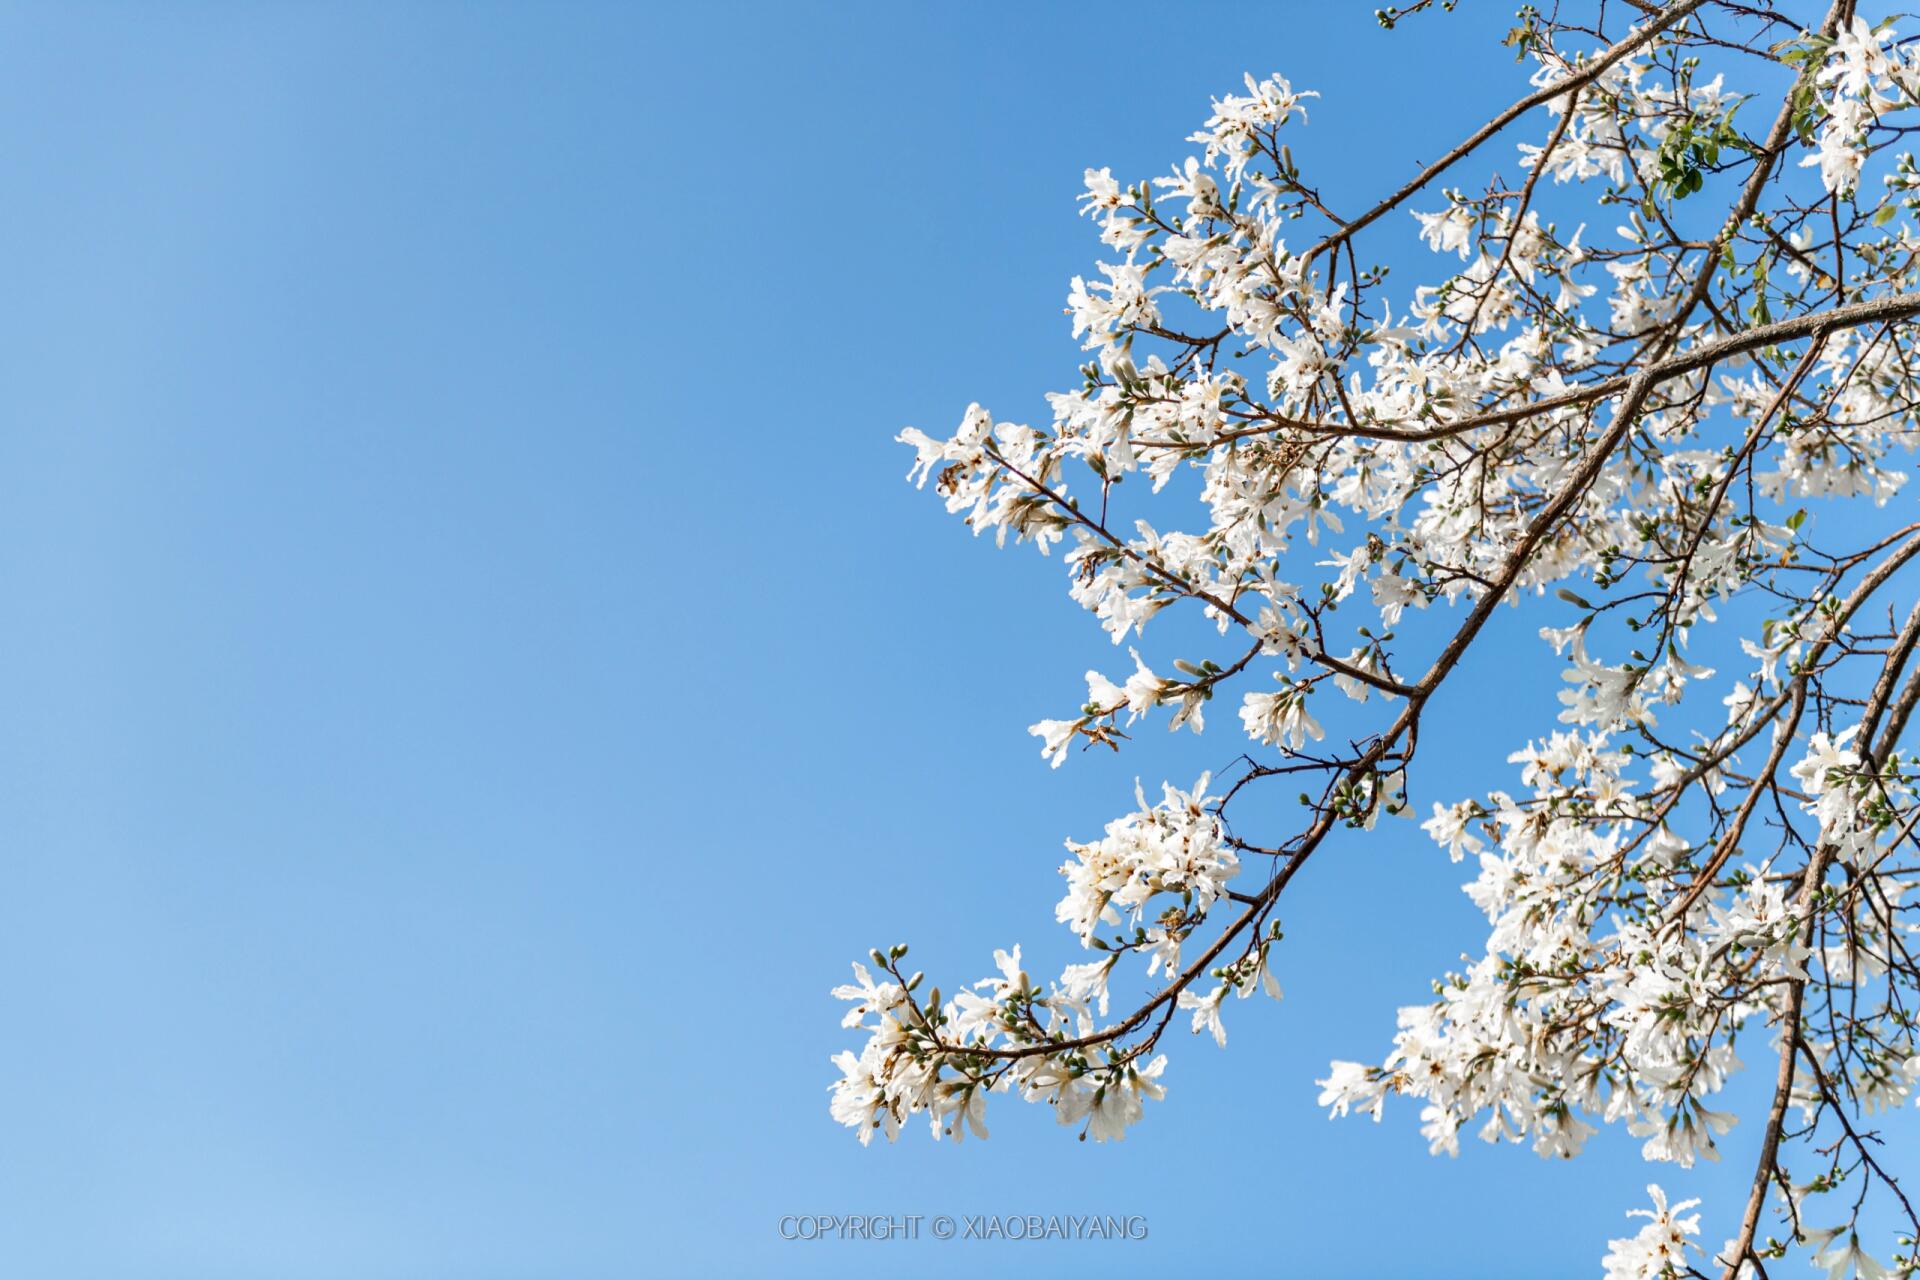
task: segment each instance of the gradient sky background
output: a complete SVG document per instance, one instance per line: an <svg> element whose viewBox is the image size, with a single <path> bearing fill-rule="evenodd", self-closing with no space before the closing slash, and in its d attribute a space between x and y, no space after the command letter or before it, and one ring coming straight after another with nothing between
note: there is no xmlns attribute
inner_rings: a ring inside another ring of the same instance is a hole
<svg viewBox="0 0 1920 1280"><path fill-rule="evenodd" d="M1187 1274L1214 1267L1315 1279L1588 1275L1651 1179L1709 1199L1709 1231L1731 1229L1756 1133L1736 1132L1720 1168L1650 1169L1617 1131L1570 1166L1471 1141L1458 1161L1427 1157L1413 1106L1333 1124L1313 1103L1328 1058L1378 1056L1402 1004L1483 935L1456 868L1411 827L1343 844L1301 877L1281 957L1288 1001L1233 1010L1229 1051L1173 1033L1169 1097L1123 1145L1078 1144L1041 1109L995 1100L992 1142L863 1149L825 1111L846 963L876 943L911 940L917 963L949 980L986 973L991 949L1024 940L1039 972L1076 957L1052 915L1061 838L1090 836L1129 803L1134 774L1187 781L1240 749L1230 705L1205 740L1150 731L1134 753L1045 769L1023 726L1076 705L1084 668L1127 664L1065 595L1058 563L980 543L903 480L902 424L946 432L973 398L1009 418L1040 417L1079 359L1060 307L1100 248L1073 206L1083 166L1163 174L1215 95L1274 69L1324 93L1294 150L1349 207L1385 189L1526 88L1496 39L1511 6L1484 5L1381 33L1367 3L1244 6L44 5L0 8L0 638L0 1273L106 1279L978 1274L982 1266ZM1558 677L1515 618L1436 708L1415 805L1498 786ZM782 1243L783 1213L1144 1213L1148 1242L1064 1246Z"/></svg>

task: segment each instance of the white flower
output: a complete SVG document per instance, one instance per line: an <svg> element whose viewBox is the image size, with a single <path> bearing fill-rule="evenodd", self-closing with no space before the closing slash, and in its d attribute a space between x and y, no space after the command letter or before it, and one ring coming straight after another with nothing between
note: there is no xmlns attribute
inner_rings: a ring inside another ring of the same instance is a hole
<svg viewBox="0 0 1920 1280"><path fill-rule="evenodd" d="M1826 1268L1828 1280L1846 1280L1850 1276L1863 1280L1888 1280L1894 1273L1867 1254L1861 1247L1857 1233L1848 1231L1843 1242L1834 1242L1813 1257L1814 1266Z"/></svg>
<svg viewBox="0 0 1920 1280"><path fill-rule="evenodd" d="M891 980L876 983L868 969L855 961L852 966L857 983L837 985L831 993L835 998L859 1002L843 1018L842 1027L857 1026L868 1013L885 1013L897 1007L905 997L904 989Z"/></svg>
<svg viewBox="0 0 1920 1280"><path fill-rule="evenodd" d="M1857 725L1834 737L1820 731L1812 735L1806 755L1792 767L1791 773L1804 791L1816 797L1827 791L1833 772L1851 770L1859 765L1861 757L1847 745L1859 730Z"/></svg>
<svg viewBox="0 0 1920 1280"><path fill-rule="evenodd" d="M1220 1048L1226 1046L1227 1038L1221 1015L1222 1004L1227 988L1223 985L1216 987L1205 996L1198 995L1188 988L1180 992L1177 1002L1179 1008L1193 1010L1191 1026L1196 1034L1203 1029L1209 1031Z"/></svg>
<svg viewBox="0 0 1920 1280"><path fill-rule="evenodd" d="M1657 1185L1649 1184L1647 1191L1654 1205L1654 1210L1632 1210L1628 1215L1648 1218L1649 1222L1633 1237L1611 1240L1604 1261L1606 1280L1661 1280L1686 1273L1689 1267L1687 1251L1691 1248L1698 1251L1689 1238L1699 1233L1699 1215L1678 1216L1684 1211L1700 1203L1697 1199L1686 1200L1669 1208L1664 1191Z"/></svg>
<svg viewBox="0 0 1920 1280"><path fill-rule="evenodd" d="M1240 714L1248 736L1263 743L1284 745L1290 750L1297 750L1309 739L1317 741L1324 739L1323 727L1306 711L1306 695L1289 686L1270 693L1250 692L1245 695Z"/></svg>
<svg viewBox="0 0 1920 1280"><path fill-rule="evenodd" d="M1646 845L1648 858L1662 868L1671 869L1678 867L1690 849L1688 842L1674 834L1667 826L1661 825Z"/></svg>
<svg viewBox="0 0 1920 1280"><path fill-rule="evenodd" d="M1317 1104L1331 1108L1330 1114L1335 1117L1347 1115L1356 1104L1364 1112L1371 1114L1377 1123L1381 1117L1387 1083L1374 1077L1363 1064L1347 1061L1333 1061L1327 1078L1315 1082L1323 1087Z"/></svg>
<svg viewBox="0 0 1920 1280"><path fill-rule="evenodd" d="M1452 204L1445 210L1435 213L1416 212L1415 216L1421 224L1423 238L1435 252L1456 252L1463 261L1467 258L1477 221L1470 207L1463 204Z"/></svg>
<svg viewBox="0 0 1920 1280"><path fill-rule="evenodd" d="M1069 720L1047 719L1038 722L1029 727L1028 733L1043 740L1042 756L1049 760L1051 767L1057 768L1064 760L1067 750L1085 720Z"/></svg>
<svg viewBox="0 0 1920 1280"><path fill-rule="evenodd" d="M1143 1100L1164 1098L1164 1089L1158 1082L1167 1061L1161 1054L1143 1067L1130 1065L1116 1072L1094 1077L1079 1078L1062 1090L1056 1108L1057 1122L1068 1125L1086 1122L1088 1135L1096 1141L1123 1140L1127 1128L1141 1119L1144 1111Z"/></svg>
<svg viewBox="0 0 1920 1280"><path fill-rule="evenodd" d="M1433 817L1420 825L1432 839L1446 848L1452 861L1459 863L1466 852L1479 852L1485 843L1469 831L1469 824L1478 815L1478 806L1471 801L1463 801L1452 806L1445 806L1437 802L1433 804Z"/></svg>
<svg viewBox="0 0 1920 1280"><path fill-rule="evenodd" d="M1136 670L1127 680L1125 686L1125 697L1130 716L1130 722L1156 705L1167 682L1150 671L1136 650L1129 649L1136 664Z"/></svg>
<svg viewBox="0 0 1920 1280"><path fill-rule="evenodd" d="M1060 986L1073 999L1086 1003L1097 1003L1098 1012L1105 1016L1109 1007L1108 981L1119 956L1113 955L1099 961L1067 966L1063 972Z"/></svg>

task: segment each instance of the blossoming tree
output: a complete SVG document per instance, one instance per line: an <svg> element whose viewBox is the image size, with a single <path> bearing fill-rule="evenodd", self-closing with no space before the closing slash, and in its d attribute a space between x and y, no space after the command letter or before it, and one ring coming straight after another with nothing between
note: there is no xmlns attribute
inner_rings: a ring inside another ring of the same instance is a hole
<svg viewBox="0 0 1920 1280"><path fill-rule="evenodd" d="M1041 1102L1094 1140L1119 1139L1163 1090L1162 1036L1178 1017L1224 1043L1226 1000L1279 991L1278 907L1307 861L1406 809L1425 709L1505 606L1530 597L1568 685L1515 762L1519 786L1434 805L1425 832L1479 872L1465 890L1490 922L1481 957L1408 1009L1378 1062L1332 1062L1320 1102L1379 1117L1391 1094L1416 1099L1433 1150L1454 1151L1462 1129L1571 1157L1601 1123L1623 1123L1655 1162L1709 1157L1737 1117L1710 1104L1747 1056L1771 1083L1746 1203L1723 1206L1725 1244L1700 1243L1700 1215L1654 1188L1645 1228L1609 1246L1607 1276L1754 1275L1796 1250L1842 1277L1916 1273L1920 1227L1874 1113L1907 1101L1920 1074L1911 891L1920 880L1915 754L1904 748L1920 692L1920 520L1888 455L1916 438L1920 169L1902 145L1920 121L1920 49L1846 0L1803 14L1776 0L1615 0L1522 12L1506 42L1533 66L1530 92L1370 208L1333 208L1283 142L1313 96L1276 75L1219 100L1172 175L1132 184L1090 169L1083 204L1109 254L1068 296L1089 360L1041 428L1000 421L976 404L945 440L908 429L914 468L975 531L1064 551L1073 596L1119 645L1168 609L1195 610L1218 630L1218 650L1114 678L1092 670L1079 710L1032 726L1053 765L1156 714L1196 731L1224 698L1255 748L1220 779L1164 789L1069 851L1057 913L1088 957L1043 983L1001 951L995 975L943 994L887 947L840 989L865 1046L839 1055L832 1113L866 1142L923 1113L936 1136L981 1135L990 1094ZM1439 257L1432 279L1394 306L1368 242L1416 232ZM1274 785L1302 793L1298 826L1255 834L1232 824L1235 798ZM1328 698L1377 718L1342 746L1321 727ZM1113 975L1137 964L1146 999L1114 1008ZM1393 28L1434 3L1379 14Z"/></svg>

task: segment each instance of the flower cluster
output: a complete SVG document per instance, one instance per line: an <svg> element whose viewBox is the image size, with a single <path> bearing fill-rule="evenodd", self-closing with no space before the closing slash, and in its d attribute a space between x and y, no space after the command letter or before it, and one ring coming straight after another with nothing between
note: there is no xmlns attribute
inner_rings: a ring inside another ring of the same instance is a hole
<svg viewBox="0 0 1920 1280"><path fill-rule="evenodd" d="M1546 656L1565 673L1509 789L1431 803L1426 833L1474 875L1465 892L1487 922L1484 945L1400 1017L1383 1058L1332 1063L1319 1100L1336 1114L1383 1115L1391 1095L1415 1099L1432 1150L1456 1152L1462 1131L1568 1159L1609 1123L1639 1138L1646 1159L1682 1166L1719 1158L1736 1122L1764 1130L1752 1206L1715 1264L1740 1275L1799 1248L1843 1276L1911 1273L1920 1219L1892 1252L1860 1247L1863 1205L1910 1203L1868 1121L1920 1093L1920 972L1913 941L1920 870L1920 763L1906 746L1920 686L1920 542L1893 455L1920 440L1920 163L1901 150L1920 101L1920 53L1840 0L1808 31L1764 1L1676 0L1547 17L1529 5L1507 40L1534 64L1526 94L1495 125L1532 121L1516 181L1466 175L1500 129L1480 130L1372 207L1321 190L1293 151L1311 95L1275 74L1221 99L1166 176L1131 182L1088 168L1080 203L1107 254L1065 300L1085 364L1039 426L1003 421L974 404L945 438L908 428L912 471L976 532L1062 554L1071 594L1134 666L1089 670L1078 710L1031 725L1050 765L1091 747L1131 750L1129 730L1164 707L1169 727L1204 734L1215 695L1228 698L1232 770L1136 807L1069 852L1056 916L1094 956L1037 985L1014 950L996 953L997 973L945 1000L889 948L839 990L867 1043L839 1057L832 1112L867 1140L924 1111L936 1135L983 1135L987 1094L1016 1093L1097 1140L1120 1137L1162 1093L1162 1035L1178 1022L1225 1045L1225 997L1278 993L1279 904L1304 862L1347 839L1394 840L1381 816L1407 814L1419 745L1502 607L1532 597ZM1700 1218L1655 1189L1647 1226L1606 1253L1610 1278L1688 1274ZM1229 806L1279 780L1301 820L1275 837L1245 838ZM1434 271L1393 297L1359 246L1396 233ZM1780 1083L1765 1115L1737 1116L1726 1083L1756 1057ZM1168 609L1199 614L1200 654L1156 656ZM1138 1003L1109 1012L1129 973L1148 982Z"/></svg>
<svg viewBox="0 0 1920 1280"><path fill-rule="evenodd" d="M1691 1266L1688 1257L1689 1250L1698 1251L1689 1238L1699 1233L1699 1215L1678 1216L1700 1202L1696 1198L1669 1207L1665 1192L1657 1185L1648 1185L1647 1191L1654 1205L1653 1210L1631 1210L1629 1216L1645 1217L1650 1221L1632 1237L1611 1240L1604 1262L1604 1280L1655 1280L1688 1274Z"/></svg>
<svg viewBox="0 0 1920 1280"><path fill-rule="evenodd" d="M1189 792L1166 785L1163 800L1110 823L1102 840L1067 844L1074 856L1060 868L1068 887L1055 912L1100 959L1068 966L1044 991L1022 970L1020 947L993 953L998 972L942 1002L938 987L921 999L922 974L901 975L905 946L871 953L882 977L856 963L856 982L835 988L834 996L854 1003L842 1025L864 1029L869 1037L860 1054L843 1052L834 1059L843 1076L834 1086L833 1115L868 1142L876 1131L894 1140L906 1118L924 1111L936 1136L984 1135L986 1095L999 1090L1051 1103L1061 1124L1079 1124L1095 1140L1119 1139L1143 1114L1142 1100L1160 1097L1164 1054L1147 1061L1142 1051L1091 1052L1110 1004L1109 978L1120 959L1132 951L1149 956L1148 973L1178 971L1182 944L1202 926L1240 868L1223 826L1210 810L1204 774ZM1259 989L1278 999L1282 992L1267 962L1277 931L1212 972L1218 980L1207 994L1181 989L1175 1007L1193 1010L1192 1027L1226 1044L1220 1004L1229 991L1243 998Z"/></svg>
<svg viewBox="0 0 1920 1280"><path fill-rule="evenodd" d="M1889 22L1873 26L1858 14L1826 44L1826 55L1814 77L1819 88L1818 105L1824 116L1819 126L1817 151L1803 160L1802 165L1818 168L1824 187L1831 193L1852 193L1874 144L1874 126L1888 112L1915 103L1915 86L1920 85L1920 63L1911 49L1887 48L1896 33Z"/></svg>

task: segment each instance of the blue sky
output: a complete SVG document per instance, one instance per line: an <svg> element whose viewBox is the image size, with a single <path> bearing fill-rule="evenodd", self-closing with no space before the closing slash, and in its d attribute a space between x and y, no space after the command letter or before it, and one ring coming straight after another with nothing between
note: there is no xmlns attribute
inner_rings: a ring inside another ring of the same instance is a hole
<svg viewBox="0 0 1920 1280"><path fill-rule="evenodd" d="M1733 1221L1751 1133L1717 1170L1644 1169L1625 1134L1608 1133L1571 1166L1473 1142L1458 1160L1428 1158L1412 1108L1331 1124L1312 1101L1327 1059L1381 1053L1395 1009L1481 937L1457 869L1411 828L1329 850L1286 913L1286 1003L1234 1017L1229 1051L1177 1035L1168 1098L1123 1145L1078 1144L1042 1110L998 1102L991 1143L861 1149L825 1112L840 1007L826 993L870 945L908 939L930 973L977 977L995 945L1070 958L1052 911L1061 838L1090 835L1129 803L1134 774L1186 781L1238 753L1232 732L1045 768L1023 726L1075 704L1084 668L1125 664L1065 595L1058 563L980 543L903 480L902 424L947 431L974 398L1008 419L1035 418L1078 363L1061 299L1100 248L1073 206L1083 167L1163 173L1215 94L1275 69L1324 94L1294 149L1349 206L1403 176L1526 87L1496 38L1504 7L1377 30L1368 4L1283 3L1187 12L1147 6L8 6L0 10L0 343L0 637L0 972L0 1271L25 1276L178 1278L974 1274L982 1267L1242 1269L1307 1278L1587 1275L1652 1174ZM1435 713L1416 805L1510 783L1503 757L1540 726L1507 713L1558 685L1515 621ZM783 1213L1143 1213L1150 1239L1122 1244L783 1243Z"/></svg>

